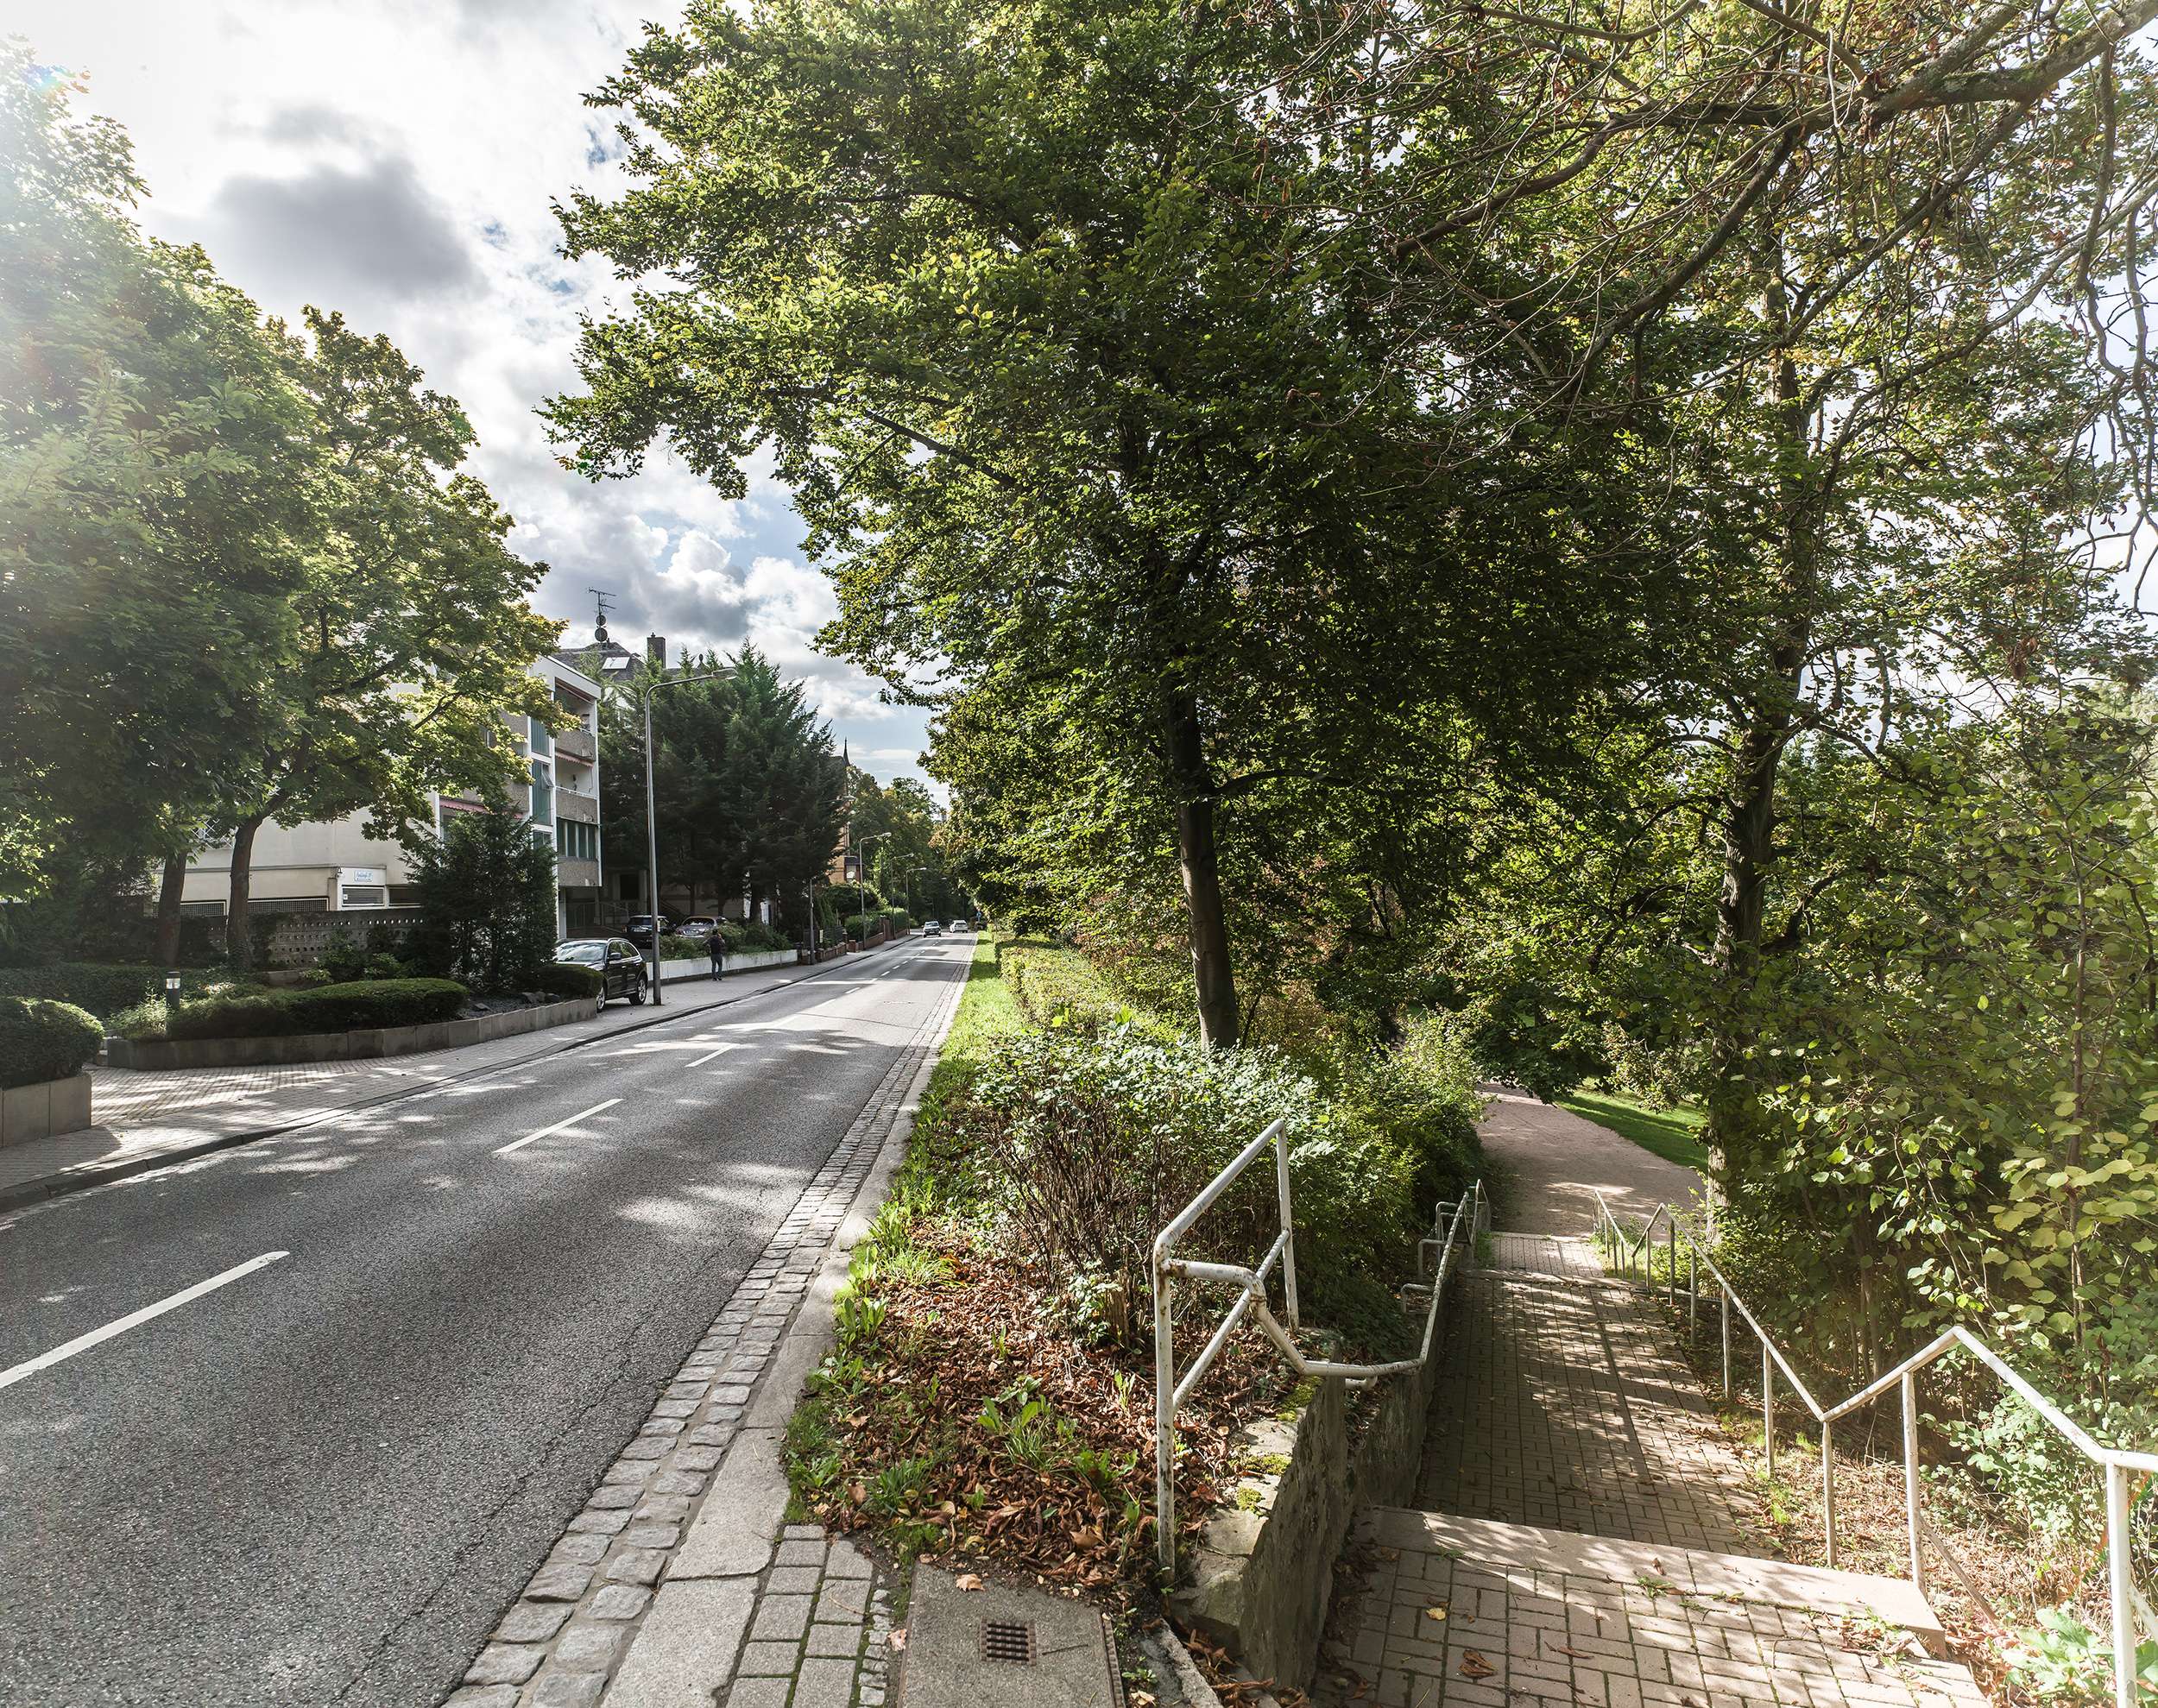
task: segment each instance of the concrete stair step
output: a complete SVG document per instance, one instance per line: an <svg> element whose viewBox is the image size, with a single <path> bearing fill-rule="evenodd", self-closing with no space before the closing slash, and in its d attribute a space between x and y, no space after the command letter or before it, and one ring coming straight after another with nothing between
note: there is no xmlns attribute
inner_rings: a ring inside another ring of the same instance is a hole
<svg viewBox="0 0 2158 1708"><path fill-rule="evenodd" d="M1932 1656L1947 1654L1947 1634L1924 1596L1909 1581L1753 1557L1663 1546L1408 1509L1377 1508L1369 1513L1369 1534L1379 1546L1410 1552L1438 1553L1484 1567L1543 1572L1617 1583L1663 1582L1682 1594L1822 1613L1839 1617L1873 1617L1912 1634Z"/></svg>

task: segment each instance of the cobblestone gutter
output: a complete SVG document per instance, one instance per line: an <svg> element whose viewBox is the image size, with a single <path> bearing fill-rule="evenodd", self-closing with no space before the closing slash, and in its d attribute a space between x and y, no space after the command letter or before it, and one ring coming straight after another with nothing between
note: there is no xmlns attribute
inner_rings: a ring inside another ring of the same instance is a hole
<svg viewBox="0 0 2158 1708"><path fill-rule="evenodd" d="M876 1708L884 1701L893 1587L867 1555L816 1525L786 1526L781 1437L803 1382L830 1343L832 1297L845 1274L847 1251L865 1226L904 1146L916 1104L965 981L962 966L948 994L899 1057L629 1443L476 1658L449 1708Z"/></svg>

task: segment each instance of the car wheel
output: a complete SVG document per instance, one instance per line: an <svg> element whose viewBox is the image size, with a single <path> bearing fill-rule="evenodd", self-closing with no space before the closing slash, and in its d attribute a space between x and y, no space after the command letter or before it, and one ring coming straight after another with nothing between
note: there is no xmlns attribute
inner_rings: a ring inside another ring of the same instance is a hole
<svg viewBox="0 0 2158 1708"><path fill-rule="evenodd" d="M628 1000L632 1005L643 1005L647 999L647 983L644 978L640 977L632 986L628 994Z"/></svg>

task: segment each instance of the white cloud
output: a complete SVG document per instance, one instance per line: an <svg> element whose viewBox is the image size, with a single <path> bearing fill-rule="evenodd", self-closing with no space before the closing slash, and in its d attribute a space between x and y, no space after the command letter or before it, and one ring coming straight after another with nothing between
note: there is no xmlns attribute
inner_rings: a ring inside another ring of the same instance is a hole
<svg viewBox="0 0 2158 1708"><path fill-rule="evenodd" d="M589 625L594 586L615 594L620 633L666 633L673 649L734 646L747 638L810 681L821 709L858 750L913 759L924 724L918 710L886 706L858 670L817 653L813 637L834 610L829 584L798 558L801 527L767 463L751 468L747 498L726 501L664 452L634 482L593 485L558 466L533 407L549 394L572 388L578 313L600 311L622 289L603 262L563 261L550 201L577 186L604 190L618 172L609 124L580 98L617 69L646 16L672 23L679 7L604 0L388 0L184 7L164 0L0 0L0 33L23 35L40 58L88 76L88 106L127 125L153 193L139 217L154 234L203 242L221 270L271 311L294 317L304 302L343 310L360 330L387 331L439 388L458 396L480 435L473 467L516 519L515 549L551 566L535 601L548 615Z"/></svg>

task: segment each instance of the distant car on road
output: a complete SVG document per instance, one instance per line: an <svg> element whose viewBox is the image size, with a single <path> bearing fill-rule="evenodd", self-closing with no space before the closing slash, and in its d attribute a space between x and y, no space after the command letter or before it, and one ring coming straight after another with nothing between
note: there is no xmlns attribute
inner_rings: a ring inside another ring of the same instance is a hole
<svg viewBox="0 0 2158 1708"><path fill-rule="evenodd" d="M944 931L944 927L940 922L934 919L924 922L922 930L924 936L941 936Z"/></svg>
<svg viewBox="0 0 2158 1708"><path fill-rule="evenodd" d="M954 933L964 932L969 930L969 922L963 918L956 917L950 922L949 930Z"/></svg>
<svg viewBox="0 0 2158 1708"><path fill-rule="evenodd" d="M625 938L592 938L565 941L558 946L555 960L559 962L590 967L602 971L605 980L602 994L602 1004L620 995L634 1005L641 1005L647 999L648 976L645 961L636 945Z"/></svg>
<svg viewBox="0 0 2158 1708"><path fill-rule="evenodd" d="M692 916L684 921L674 931L674 935L701 942L708 938L719 929L719 922L716 917L706 916Z"/></svg>
<svg viewBox="0 0 2158 1708"><path fill-rule="evenodd" d="M654 934L655 916L648 915L630 916L623 926L623 936L634 942L647 946L651 945ZM663 914L656 917L657 932L659 936L668 935L672 929L671 921Z"/></svg>

